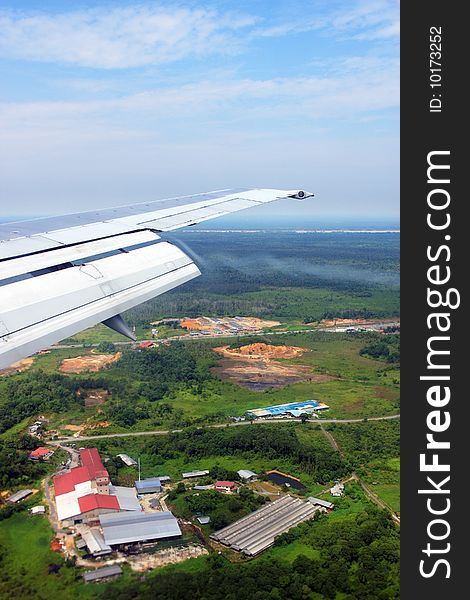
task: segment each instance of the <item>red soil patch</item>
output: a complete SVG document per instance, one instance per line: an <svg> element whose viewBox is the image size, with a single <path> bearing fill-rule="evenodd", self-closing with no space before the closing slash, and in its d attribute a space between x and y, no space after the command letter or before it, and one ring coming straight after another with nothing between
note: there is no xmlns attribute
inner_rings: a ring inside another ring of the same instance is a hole
<svg viewBox="0 0 470 600"><path fill-rule="evenodd" d="M64 373L81 373L87 371L97 372L106 365L115 362L123 355L120 351L114 354L90 354L88 355L65 359L62 362L59 370Z"/></svg>
<svg viewBox="0 0 470 600"><path fill-rule="evenodd" d="M254 343L230 350L229 346L225 346L213 349L228 358L254 359L289 358L293 358L301 355L310 350L307 348L288 346L278 346L262 343Z"/></svg>

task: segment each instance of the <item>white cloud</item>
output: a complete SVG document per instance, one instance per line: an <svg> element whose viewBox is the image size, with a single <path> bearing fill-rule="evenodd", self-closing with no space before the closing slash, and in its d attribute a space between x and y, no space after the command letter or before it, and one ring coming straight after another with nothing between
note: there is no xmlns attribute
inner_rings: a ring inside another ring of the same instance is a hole
<svg viewBox="0 0 470 600"><path fill-rule="evenodd" d="M168 63L187 58L201 57L213 54L232 54L238 52L251 40L261 37L279 37L291 34L319 30L326 34L361 40L377 40L394 38L399 34L398 15L398 3L394 0L366 0L353 4L346 4L341 8L315 12L306 10L301 19L290 16L270 20L234 12L223 12L204 7L197 8L149 4L131 4L123 7L86 9L56 14L0 11L0 56L27 60L58 63L103 69L118 69Z"/></svg>
<svg viewBox="0 0 470 600"><path fill-rule="evenodd" d="M353 119L357 116L398 107L399 99L399 72L397 60L366 57L351 57L332 64L328 73L322 76L267 79L248 79L220 78L174 87L164 88L102 100L14 103L0 103L1 137L27 131L30 135L43 130L53 135L54 131L68 131L77 134L84 131L132 130L134 135L140 129L145 136L162 127L177 126L179 119L190 119L196 127L206 120L212 123L207 134L221 124L230 129L241 121L250 122L255 119L254 129L266 119L276 117L276 128L283 125L283 120L302 119L306 126L311 122L334 117L343 120Z"/></svg>
<svg viewBox="0 0 470 600"><path fill-rule="evenodd" d="M220 14L213 10L204 8L175 8L151 5L130 5L127 7L83 10L58 14L36 14L26 15L22 13L8 12L0 13L0 55L28 60L56 62L104 69L133 67L170 62L190 56L200 56L212 53L229 53L235 51L240 44L237 32L256 23L256 17L231 14Z"/></svg>
<svg viewBox="0 0 470 600"><path fill-rule="evenodd" d="M252 33L253 37L259 36L264 37L277 37L285 35L302 33L312 31L320 31L334 37L350 38L360 40L377 40L399 36L399 21L398 17L399 7L397 0L363 0L355 3L343 3L340 10L333 8L329 11L312 14L303 14L301 18L280 18L278 23L256 27Z"/></svg>

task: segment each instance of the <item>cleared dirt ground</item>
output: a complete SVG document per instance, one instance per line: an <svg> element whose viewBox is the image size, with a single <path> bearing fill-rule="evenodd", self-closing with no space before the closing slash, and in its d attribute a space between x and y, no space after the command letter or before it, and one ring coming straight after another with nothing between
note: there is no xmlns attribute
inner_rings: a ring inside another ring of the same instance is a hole
<svg viewBox="0 0 470 600"><path fill-rule="evenodd" d="M310 350L307 348L288 346L277 346L264 343L255 343L232 349L228 346L219 347L214 350L228 358L238 358L255 360L277 358L293 358L301 355Z"/></svg>
<svg viewBox="0 0 470 600"><path fill-rule="evenodd" d="M16 362L12 364L8 367L4 369L0 370L0 376L6 376L21 372L26 370L30 368L34 362L34 358L26 358Z"/></svg>
<svg viewBox="0 0 470 600"><path fill-rule="evenodd" d="M228 380L254 391L263 391L270 388L281 388L294 383L309 381L314 382L321 382L333 379L331 375L313 373L310 366L280 362L276 359L299 357L309 350L305 348L289 346L277 346L261 343L256 343L233 349L226 346L213 349L224 357L217 366L212 369L213 374L223 379Z"/></svg>
<svg viewBox="0 0 470 600"><path fill-rule="evenodd" d="M120 351L114 354L91 354L72 358L64 359L62 362L59 370L64 373L81 373L87 371L97 372L106 365L116 361L123 355Z"/></svg>

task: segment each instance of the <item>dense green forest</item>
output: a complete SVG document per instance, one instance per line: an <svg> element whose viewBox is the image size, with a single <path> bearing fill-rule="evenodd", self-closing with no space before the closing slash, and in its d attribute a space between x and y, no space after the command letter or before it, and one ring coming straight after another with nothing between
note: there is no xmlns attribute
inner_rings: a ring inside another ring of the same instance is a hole
<svg viewBox="0 0 470 600"><path fill-rule="evenodd" d="M397 316L399 312L399 237L395 234L351 234L343 233L317 234L297 234L293 232L240 232L228 234L213 232L209 234L185 231L175 236L190 247L203 275L179 288L127 312L126 317L132 324L145 325L159 316L184 316L249 314L262 317L275 316L282 318L309 321L333 317L376 317Z"/></svg>
<svg viewBox="0 0 470 600"><path fill-rule="evenodd" d="M0 488L14 487L37 479L47 472L47 467L44 463L38 462L33 462L29 460L29 455L31 451L40 446L40 440L26 434L22 434L18 436L12 436L6 439L0 439ZM0 515L4 512L0 510Z"/></svg>
<svg viewBox="0 0 470 600"><path fill-rule="evenodd" d="M400 336L396 334L380 335L377 334L373 340L372 340L360 350L361 355L371 357L371 358L384 360L389 363L399 363L400 359Z"/></svg>

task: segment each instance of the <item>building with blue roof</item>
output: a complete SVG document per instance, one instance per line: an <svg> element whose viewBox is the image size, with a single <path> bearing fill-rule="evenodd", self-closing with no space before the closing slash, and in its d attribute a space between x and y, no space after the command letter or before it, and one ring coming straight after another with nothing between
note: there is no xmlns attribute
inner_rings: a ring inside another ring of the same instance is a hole
<svg viewBox="0 0 470 600"><path fill-rule="evenodd" d="M329 408L327 405L319 401L311 400L288 403L287 404L275 405L262 408L253 409L246 411L246 414L256 418L265 417L293 416L297 417L303 413L309 414Z"/></svg>
<svg viewBox="0 0 470 600"><path fill-rule="evenodd" d="M162 492L162 486L160 478L149 478L143 480L135 481L135 487L138 494L157 493Z"/></svg>

